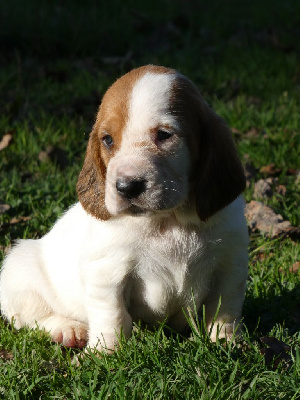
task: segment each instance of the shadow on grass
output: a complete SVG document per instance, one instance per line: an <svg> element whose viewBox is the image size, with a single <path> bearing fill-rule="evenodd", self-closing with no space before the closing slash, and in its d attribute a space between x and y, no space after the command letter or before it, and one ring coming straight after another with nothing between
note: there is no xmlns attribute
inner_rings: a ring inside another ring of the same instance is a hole
<svg viewBox="0 0 300 400"><path fill-rule="evenodd" d="M300 282L291 290L283 288L283 289L280 295L276 294L273 288L270 289L270 292L263 296L255 297L252 294L247 296L244 306L244 322L250 333L256 332L260 335L265 335L271 331L274 326L280 324L282 328L288 330L290 336L299 331L300 325Z"/></svg>

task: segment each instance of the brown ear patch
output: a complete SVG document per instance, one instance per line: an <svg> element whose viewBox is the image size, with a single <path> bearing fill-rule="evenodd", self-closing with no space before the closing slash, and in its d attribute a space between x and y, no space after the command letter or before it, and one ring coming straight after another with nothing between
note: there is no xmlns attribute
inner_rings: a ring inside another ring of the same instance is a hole
<svg viewBox="0 0 300 400"><path fill-rule="evenodd" d="M91 133L90 137L84 162L83 166L78 179L77 186L77 191L79 200L86 211L98 219L105 220L109 219L110 215L107 210L105 204L105 180L106 168L101 157L100 150L100 146L97 142L97 136L95 130Z"/></svg>
<svg viewBox="0 0 300 400"><path fill-rule="evenodd" d="M184 76L178 74L173 89L171 97L171 110L178 120L189 147L192 167L190 179L192 187L191 194L195 196L197 213L200 219L205 221L214 214L228 205L244 191L245 187L245 178L243 168L238 156L236 148L229 129L223 119L216 114L205 102L194 84Z"/></svg>
<svg viewBox="0 0 300 400"><path fill-rule="evenodd" d="M228 205L238 197L245 190L246 182L243 168L239 158L231 133L223 120L208 108L208 118L204 127L205 131L199 154L200 155L197 167L198 171L196 185L196 207L199 218L204 221L214 214Z"/></svg>

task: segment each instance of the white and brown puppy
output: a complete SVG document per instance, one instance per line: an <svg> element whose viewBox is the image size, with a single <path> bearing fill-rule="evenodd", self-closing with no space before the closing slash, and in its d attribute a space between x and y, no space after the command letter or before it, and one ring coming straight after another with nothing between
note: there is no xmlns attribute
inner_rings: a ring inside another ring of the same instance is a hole
<svg viewBox="0 0 300 400"><path fill-rule="evenodd" d="M38 240L20 240L5 260L1 276L1 310L8 320L13 320L16 328L25 326L42 328L49 332L53 340L68 346L82 346L87 342L92 347L114 349L121 329L127 337L131 334L132 322L140 319L151 325L167 319L167 324L180 332L188 325L185 314L188 307L201 309L205 305L206 322L214 341L219 328L221 337L232 334L240 318L244 298L247 273L247 251L248 237L244 214L244 201L240 195L245 186L244 174L230 132L223 120L209 108L194 85L185 77L171 69L154 66L144 66L128 73L115 82L106 92L90 137L84 163L77 184L79 202L69 209L48 234ZM214 326L213 321L221 295L221 304Z"/></svg>

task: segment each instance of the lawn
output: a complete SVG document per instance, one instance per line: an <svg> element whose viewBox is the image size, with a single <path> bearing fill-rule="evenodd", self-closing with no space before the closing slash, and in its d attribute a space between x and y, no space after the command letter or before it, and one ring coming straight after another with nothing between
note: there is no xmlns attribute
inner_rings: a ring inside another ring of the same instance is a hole
<svg viewBox="0 0 300 400"><path fill-rule="evenodd" d="M0 253L0 261L17 238L38 238L47 232L63 211L76 201L76 180L82 164L88 137L101 98L108 86L118 77L132 68L149 63L176 68L195 82L208 103L229 123L243 163L251 172L245 194L246 201L259 200L297 228L300 221L299 166L300 48L300 4L298 0L231 1L163 0L122 1L70 0L61 1L14 0L0 4ZM249 251L249 276L243 313L244 333L235 342L214 344L209 341L200 322L190 320L191 336L183 337L163 326L153 333L135 325L133 337L127 342L121 338L119 349L112 355L104 355L100 358L91 353L79 358L77 365L72 360L76 352L51 343L48 337L41 332L23 329L18 332L0 317L0 398L7 399L252 399L300 399L300 333L299 234L272 236L256 231L251 233ZM272 194L259 199L254 185L261 179L270 179Z"/></svg>

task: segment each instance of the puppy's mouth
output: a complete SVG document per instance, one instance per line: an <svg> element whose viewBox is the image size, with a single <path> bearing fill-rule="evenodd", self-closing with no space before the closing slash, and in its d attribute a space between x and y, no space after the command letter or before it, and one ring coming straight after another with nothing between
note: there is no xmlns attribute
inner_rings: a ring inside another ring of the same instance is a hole
<svg viewBox="0 0 300 400"><path fill-rule="evenodd" d="M166 213L168 213L172 211L178 207L178 205L174 207L164 207L160 205L156 205L156 206L152 208L148 208L134 204L130 204L130 205L121 211L120 214L134 216L151 216L159 214L160 215Z"/></svg>
<svg viewBox="0 0 300 400"><path fill-rule="evenodd" d="M149 210L145 209L133 204L131 204L125 211L126 214L129 214L134 216L138 216L148 214L151 212Z"/></svg>
<svg viewBox="0 0 300 400"><path fill-rule="evenodd" d="M142 204L137 204L137 202L130 202L127 206L120 210L120 214L134 216L148 216L166 211L166 209L158 205L154 205L153 207L145 206Z"/></svg>

